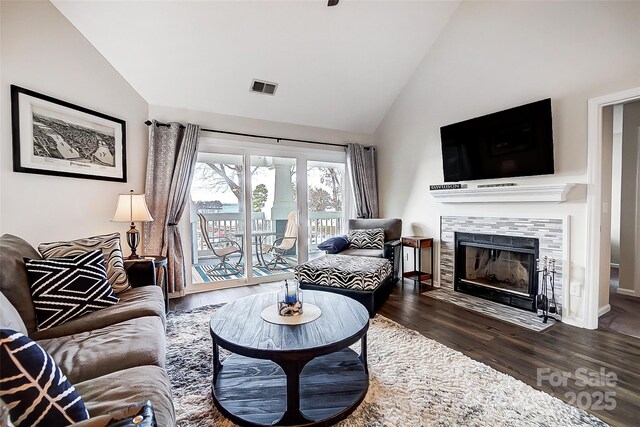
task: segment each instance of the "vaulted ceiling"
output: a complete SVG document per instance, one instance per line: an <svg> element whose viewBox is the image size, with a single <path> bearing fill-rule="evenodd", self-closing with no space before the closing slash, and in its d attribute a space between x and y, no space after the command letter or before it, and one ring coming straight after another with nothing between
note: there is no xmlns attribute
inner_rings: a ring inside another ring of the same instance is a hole
<svg viewBox="0 0 640 427"><path fill-rule="evenodd" d="M373 133L393 102L451 17L458 5L458 1L366 1L342 0L336 7L328 7L324 0L293 1L67 1L53 0L54 4L79 31L86 37L147 102L151 104L365 133ZM275 96L253 94L248 90L253 78L279 83Z"/></svg>

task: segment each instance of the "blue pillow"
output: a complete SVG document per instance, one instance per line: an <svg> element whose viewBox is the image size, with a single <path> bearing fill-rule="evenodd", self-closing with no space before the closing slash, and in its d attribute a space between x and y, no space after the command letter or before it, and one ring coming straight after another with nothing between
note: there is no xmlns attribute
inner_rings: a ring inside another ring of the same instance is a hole
<svg viewBox="0 0 640 427"><path fill-rule="evenodd" d="M341 252L349 246L349 241L346 236L336 236L325 241L319 244L318 248L324 251L329 254L335 254Z"/></svg>
<svg viewBox="0 0 640 427"><path fill-rule="evenodd" d="M84 402L50 355L40 346L22 333L9 329L0 329L0 397L9 410L10 418L13 424L23 426L37 425L51 427L64 427L89 418Z"/></svg>

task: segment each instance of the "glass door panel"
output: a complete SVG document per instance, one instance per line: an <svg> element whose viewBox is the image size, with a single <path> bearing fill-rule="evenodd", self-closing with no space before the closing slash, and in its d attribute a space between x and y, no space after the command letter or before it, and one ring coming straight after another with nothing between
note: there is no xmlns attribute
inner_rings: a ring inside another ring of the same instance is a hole
<svg viewBox="0 0 640 427"><path fill-rule="evenodd" d="M308 206L308 259L313 259L325 254L317 248L318 244L329 238L345 234L344 213L344 187L345 165L340 163L313 161L307 161L307 182L308 190L307 194Z"/></svg>
<svg viewBox="0 0 640 427"><path fill-rule="evenodd" d="M194 283L226 282L246 278L245 267L247 252L244 247L245 222L244 207L244 175L243 155L231 154L199 153L191 189L191 218L193 253L192 277Z"/></svg>
<svg viewBox="0 0 640 427"><path fill-rule="evenodd" d="M296 158L252 155L250 159L252 224L251 229L253 276L257 278L268 276L292 273L294 266L298 263L297 248L298 229L297 222L296 159Z"/></svg>

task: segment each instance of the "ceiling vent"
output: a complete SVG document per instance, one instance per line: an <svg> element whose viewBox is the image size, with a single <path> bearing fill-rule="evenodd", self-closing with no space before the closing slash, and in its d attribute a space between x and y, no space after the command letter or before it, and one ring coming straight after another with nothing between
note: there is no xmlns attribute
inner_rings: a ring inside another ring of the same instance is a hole
<svg viewBox="0 0 640 427"><path fill-rule="evenodd" d="M265 94L270 95L274 95L278 85L279 84L275 83L259 80L254 79L251 84L250 90L251 92Z"/></svg>

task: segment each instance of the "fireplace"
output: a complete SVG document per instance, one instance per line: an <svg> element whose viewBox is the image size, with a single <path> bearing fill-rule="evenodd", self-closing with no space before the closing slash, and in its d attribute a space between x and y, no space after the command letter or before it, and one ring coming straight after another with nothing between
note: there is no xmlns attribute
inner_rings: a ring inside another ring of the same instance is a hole
<svg viewBox="0 0 640 427"><path fill-rule="evenodd" d="M513 236L464 233L455 232L455 250L454 287L456 291L531 311L536 311L535 301L538 289L537 259L539 255L539 240L535 238Z"/></svg>

